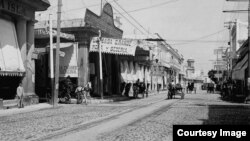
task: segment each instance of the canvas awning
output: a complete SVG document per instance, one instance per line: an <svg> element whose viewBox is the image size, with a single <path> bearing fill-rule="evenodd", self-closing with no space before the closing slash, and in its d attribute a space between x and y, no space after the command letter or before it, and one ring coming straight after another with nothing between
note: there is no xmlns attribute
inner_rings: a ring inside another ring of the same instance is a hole
<svg viewBox="0 0 250 141"><path fill-rule="evenodd" d="M245 78L245 70L248 66L248 54L246 54L243 59L236 64L233 69L232 74L232 78L235 79L240 80L244 80Z"/></svg>
<svg viewBox="0 0 250 141"><path fill-rule="evenodd" d="M0 18L0 42L0 75L3 76L23 76L25 72L24 64L22 59L21 57L21 53L18 45L16 32L15 27L13 22L5 20Z"/></svg>
<svg viewBox="0 0 250 141"><path fill-rule="evenodd" d="M123 82L127 82L128 80L127 81L127 76L128 64L126 63L125 65L125 62L120 62L121 72L121 81Z"/></svg>
<svg viewBox="0 0 250 141"><path fill-rule="evenodd" d="M248 59L248 54L246 54L242 60L237 63L233 69L235 71L239 70L247 63Z"/></svg>

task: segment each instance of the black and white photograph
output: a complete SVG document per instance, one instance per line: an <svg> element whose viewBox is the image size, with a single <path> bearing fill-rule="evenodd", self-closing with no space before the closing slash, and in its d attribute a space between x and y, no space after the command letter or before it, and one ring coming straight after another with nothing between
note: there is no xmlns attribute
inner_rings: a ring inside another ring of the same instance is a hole
<svg viewBox="0 0 250 141"><path fill-rule="evenodd" d="M186 140L219 141L223 140L232 141L250 141L250 27L250 0L0 0L0 141L177 141Z"/></svg>

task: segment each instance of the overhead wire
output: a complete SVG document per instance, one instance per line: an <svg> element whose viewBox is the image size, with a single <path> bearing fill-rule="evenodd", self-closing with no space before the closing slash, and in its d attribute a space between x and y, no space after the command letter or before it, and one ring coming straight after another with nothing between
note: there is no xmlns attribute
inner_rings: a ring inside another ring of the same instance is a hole
<svg viewBox="0 0 250 141"><path fill-rule="evenodd" d="M144 34L146 33L142 33L144 32L140 29L134 24L125 16L117 9L115 7L111 7L116 11L123 17L133 26L139 31L143 34ZM108 1L106 0L105 0L106 2Z"/></svg>
<svg viewBox="0 0 250 141"><path fill-rule="evenodd" d="M87 8L100 6L100 4L95 4L91 5L78 8L70 9L63 11L61 12L64 13L74 11L83 9ZM113 0L111 1L108 2L110 3L115 2Z"/></svg>
<svg viewBox="0 0 250 141"><path fill-rule="evenodd" d="M188 41L190 42L185 42L181 43L171 44L172 45L182 45L187 44L194 43L202 39L204 39L218 34L226 30L227 29L223 29L218 31L217 32L202 36L196 39L192 40Z"/></svg>
<svg viewBox="0 0 250 141"><path fill-rule="evenodd" d="M118 5L129 17L133 19L133 21L134 21L145 31L146 31L147 34L150 34L150 32L141 25L136 19L123 8L118 2L114 1L116 5Z"/></svg>
<svg viewBox="0 0 250 141"><path fill-rule="evenodd" d="M166 2L165 2L150 6L137 9L131 10L132 11L127 11L127 13L137 12L140 11L149 9L161 6L171 3L179 1L180 0L170 0Z"/></svg>

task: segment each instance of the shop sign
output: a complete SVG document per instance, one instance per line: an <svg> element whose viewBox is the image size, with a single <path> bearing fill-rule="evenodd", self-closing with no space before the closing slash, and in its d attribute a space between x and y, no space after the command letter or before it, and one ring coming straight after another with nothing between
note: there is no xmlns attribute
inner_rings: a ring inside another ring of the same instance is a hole
<svg viewBox="0 0 250 141"><path fill-rule="evenodd" d="M4 10L18 15L25 16L25 9L24 5L19 2L12 0L0 0L0 10Z"/></svg>
<svg viewBox="0 0 250 141"><path fill-rule="evenodd" d="M48 38L50 37L50 33L48 29L46 28L38 28L40 29L35 29L35 38L41 39L44 38ZM75 36L74 35L60 32L60 37L68 40L73 40L73 41L75 40ZM52 30L52 36L55 37L57 36L57 32L56 30Z"/></svg>
<svg viewBox="0 0 250 141"><path fill-rule="evenodd" d="M60 56L59 69L59 77L68 77L66 76L74 77L78 77L78 67L77 63L78 59L78 44L76 43L61 43L60 46ZM55 64L56 59L56 49L53 50L54 63ZM50 73L49 71L49 75L50 77ZM54 64L54 67L56 66Z"/></svg>
<svg viewBox="0 0 250 141"><path fill-rule="evenodd" d="M135 52L137 45L137 41L132 39L121 39L105 38L101 38L100 44L101 48L101 51L104 53L116 54L123 55L130 55L135 56ZM98 48L99 41L98 37L93 37L90 44L90 52L97 52L99 51Z"/></svg>
<svg viewBox="0 0 250 141"><path fill-rule="evenodd" d="M76 43L72 44L71 46L63 48L60 49L60 54L64 55L62 56L64 57L60 57L59 69L60 77L68 77L66 76L74 77L78 77L78 68L77 64L78 56L77 58L78 54L78 47ZM54 56L55 58L55 55Z"/></svg>

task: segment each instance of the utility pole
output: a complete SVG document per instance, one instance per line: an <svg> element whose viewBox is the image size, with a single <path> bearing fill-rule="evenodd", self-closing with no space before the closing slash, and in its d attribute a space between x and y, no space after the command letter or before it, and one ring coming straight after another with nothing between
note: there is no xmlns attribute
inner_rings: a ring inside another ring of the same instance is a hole
<svg viewBox="0 0 250 141"><path fill-rule="evenodd" d="M56 61L55 76L55 85L54 90L53 103L53 107L56 107L58 104L58 99L59 83L59 61L60 63L59 59L60 43L60 29L61 31L60 27L61 19L61 14L62 0L58 0L58 5L57 20L57 41L56 56Z"/></svg>
<svg viewBox="0 0 250 141"><path fill-rule="evenodd" d="M102 100L103 98L103 76L102 61L102 55L101 40L101 30L99 30L99 45L98 43L99 47L99 65L100 71L99 69L100 73L100 81L99 86L100 84L100 90L99 90L101 97ZM102 0L101 1L100 16L102 12Z"/></svg>
<svg viewBox="0 0 250 141"><path fill-rule="evenodd" d="M50 82L51 86L51 96L54 96L54 65L53 50L53 42L52 23L51 14L49 14L49 23L50 39L50 80L51 84ZM55 102L51 101L51 105L52 104Z"/></svg>
<svg viewBox="0 0 250 141"><path fill-rule="evenodd" d="M99 49L99 65L100 71L99 69L100 73L100 84L99 82L100 86L100 91L101 99L103 99L103 76L102 61L102 56L101 49L102 51L101 44L101 30L99 30L99 45L98 43Z"/></svg>

